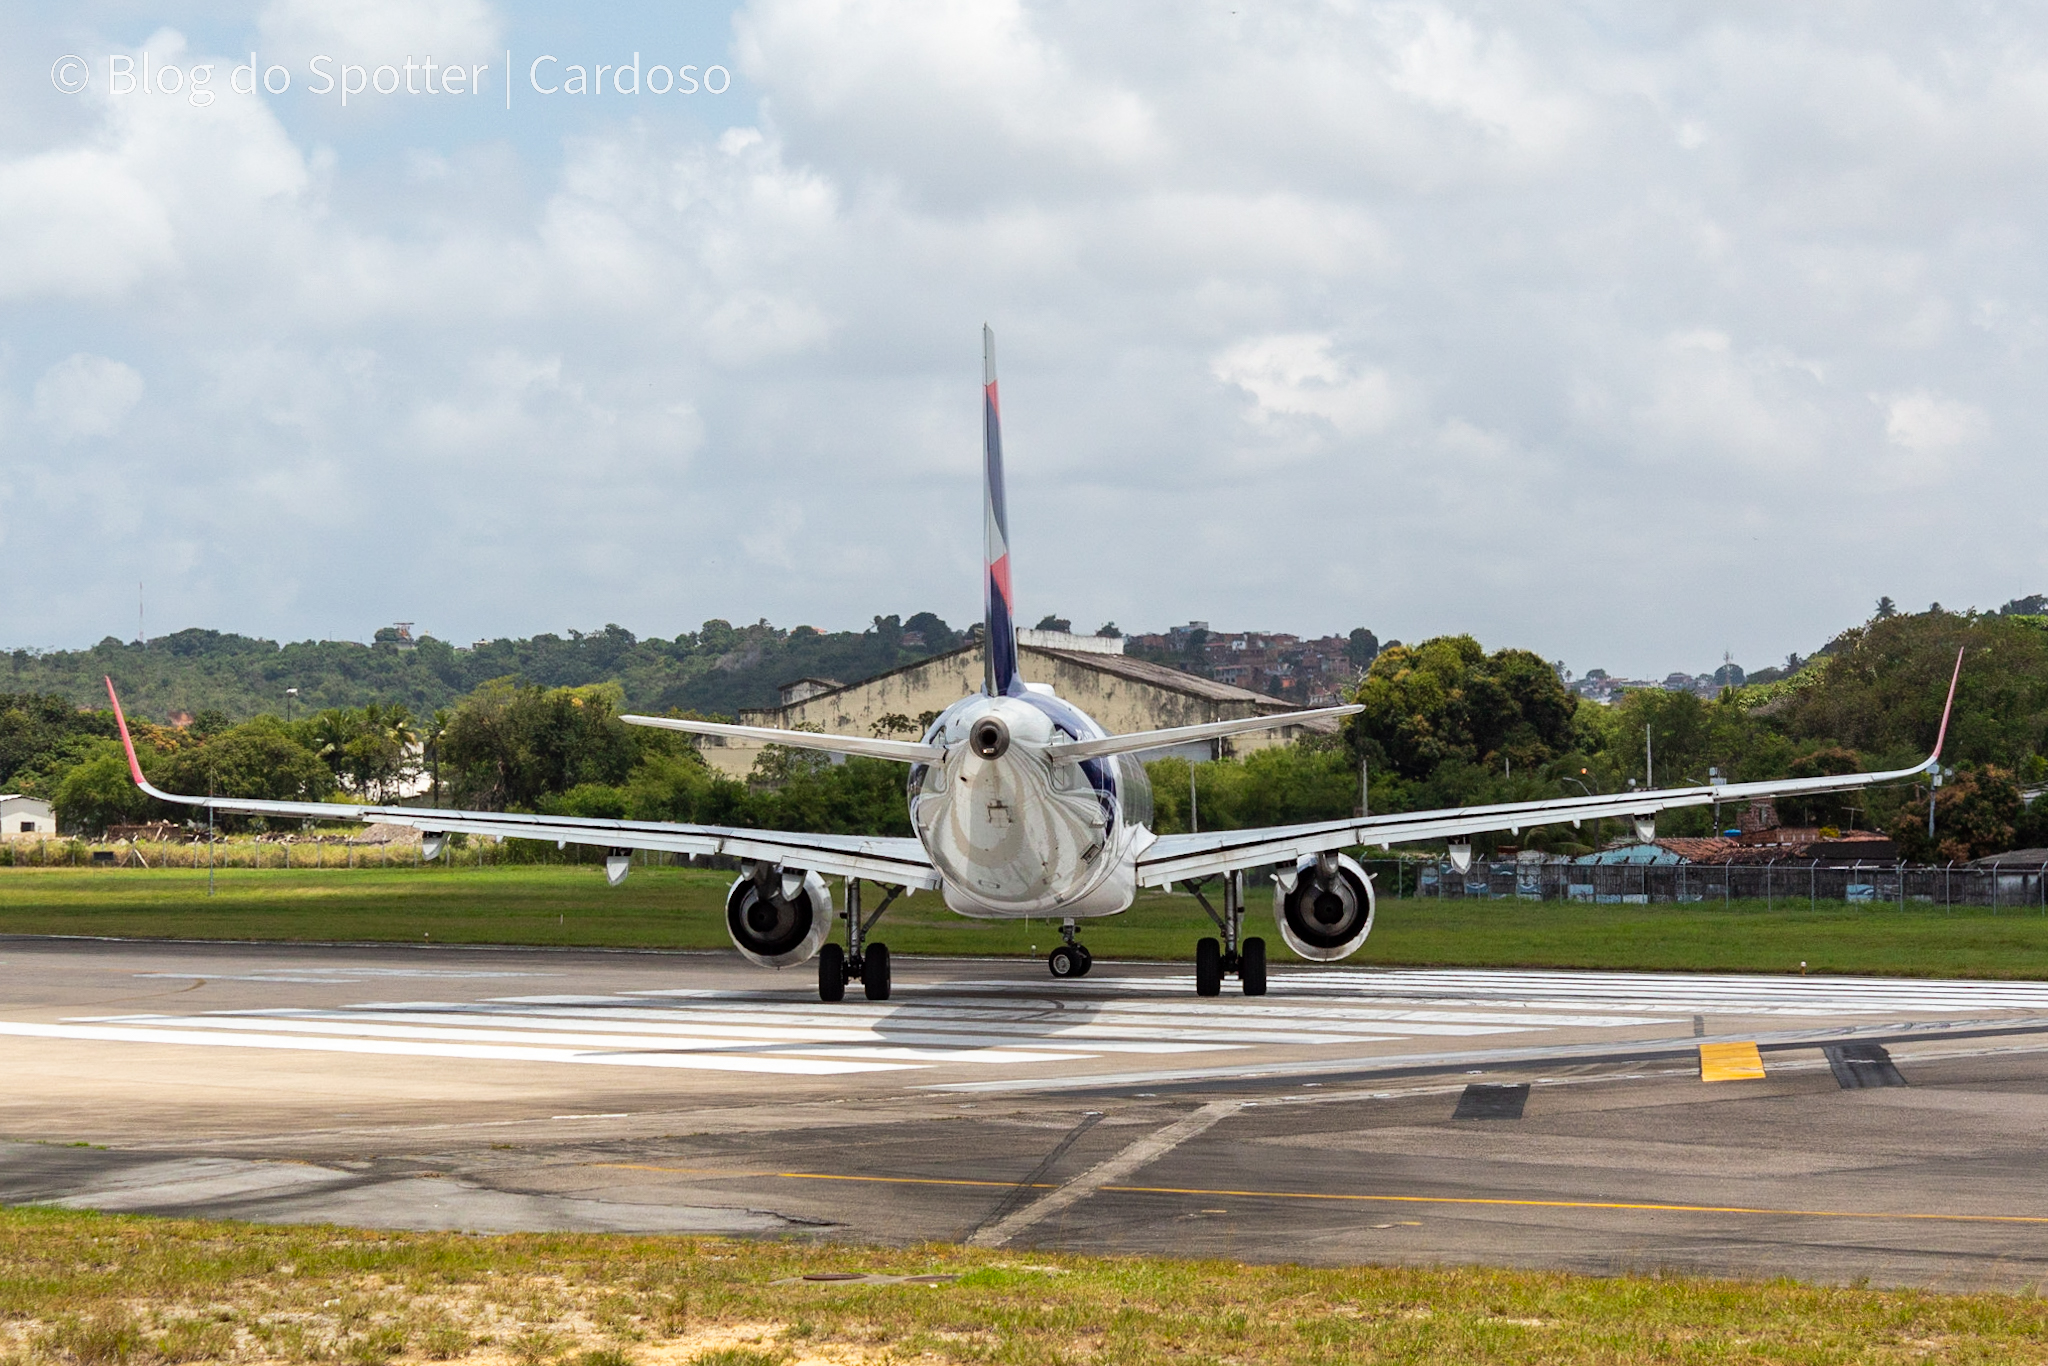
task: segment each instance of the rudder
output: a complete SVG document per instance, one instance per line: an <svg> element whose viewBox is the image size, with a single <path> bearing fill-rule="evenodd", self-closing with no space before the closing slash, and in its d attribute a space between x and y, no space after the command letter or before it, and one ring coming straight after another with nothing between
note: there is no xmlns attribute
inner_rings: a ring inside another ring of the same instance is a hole
<svg viewBox="0 0 2048 1366"><path fill-rule="evenodd" d="M1023 689L1018 667L1003 473L999 401L995 367L992 329L984 325L984 441L985 603L984 632L985 658L985 692L991 696L1001 696Z"/></svg>

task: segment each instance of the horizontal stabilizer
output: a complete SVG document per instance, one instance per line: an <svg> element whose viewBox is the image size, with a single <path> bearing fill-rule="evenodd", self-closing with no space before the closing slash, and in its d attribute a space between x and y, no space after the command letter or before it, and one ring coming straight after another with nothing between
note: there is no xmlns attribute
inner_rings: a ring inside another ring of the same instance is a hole
<svg viewBox="0 0 2048 1366"><path fill-rule="evenodd" d="M928 763L942 761L945 753L940 747L919 742L827 734L703 721L693 719L624 715L618 719L630 724L675 730L688 733L848 754L908 763Z"/></svg>
<svg viewBox="0 0 2048 1366"><path fill-rule="evenodd" d="M1151 750L1238 734L1293 726L1320 719L1347 716L1363 710L1359 705L1345 705L1287 713L1271 714L1203 724L1052 744L1047 749L1048 756L1055 760L1072 760Z"/></svg>

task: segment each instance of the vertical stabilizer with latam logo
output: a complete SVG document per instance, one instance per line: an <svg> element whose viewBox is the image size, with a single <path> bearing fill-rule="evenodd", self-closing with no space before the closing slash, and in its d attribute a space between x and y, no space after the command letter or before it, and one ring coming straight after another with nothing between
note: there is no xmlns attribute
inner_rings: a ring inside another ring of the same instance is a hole
<svg viewBox="0 0 2048 1366"><path fill-rule="evenodd" d="M985 696L998 697L1024 691L1018 665L1008 526L1003 469L1000 404L992 329L983 325L983 403L985 575L984 580Z"/></svg>

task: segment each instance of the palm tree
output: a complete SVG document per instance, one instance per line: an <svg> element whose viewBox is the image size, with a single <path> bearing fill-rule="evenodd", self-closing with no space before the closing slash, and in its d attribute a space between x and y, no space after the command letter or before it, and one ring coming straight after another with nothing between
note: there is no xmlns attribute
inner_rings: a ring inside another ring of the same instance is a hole
<svg viewBox="0 0 2048 1366"><path fill-rule="evenodd" d="M423 754L431 766L432 782L432 801L437 807L440 802L439 763L441 743L453 718L453 712L445 707L434 710L428 721L424 733Z"/></svg>

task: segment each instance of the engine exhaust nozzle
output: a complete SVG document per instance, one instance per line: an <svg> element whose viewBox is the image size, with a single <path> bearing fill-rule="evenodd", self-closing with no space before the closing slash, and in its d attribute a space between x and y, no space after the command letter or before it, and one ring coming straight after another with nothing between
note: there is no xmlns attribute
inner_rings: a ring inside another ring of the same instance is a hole
<svg viewBox="0 0 2048 1366"><path fill-rule="evenodd" d="M994 760L1002 757L1010 746L1011 738L1008 728L1000 718L987 715L970 727L969 744L975 754L986 760Z"/></svg>

